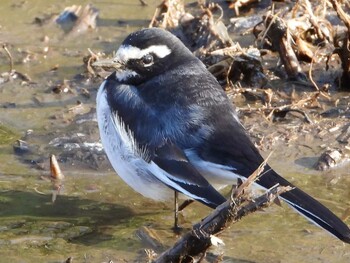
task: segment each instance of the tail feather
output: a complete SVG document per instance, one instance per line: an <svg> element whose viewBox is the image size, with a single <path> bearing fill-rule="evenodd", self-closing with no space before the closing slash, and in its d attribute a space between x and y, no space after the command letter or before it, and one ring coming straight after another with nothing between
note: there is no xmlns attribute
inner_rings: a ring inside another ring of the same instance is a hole
<svg viewBox="0 0 350 263"><path fill-rule="evenodd" d="M280 176L274 171L271 169L261 177L257 183L265 188L269 188L278 183L282 186L290 186L295 187L290 191L282 194L281 197L285 202L301 214L314 223L324 229L344 242L350 243L350 230L348 226L339 218L327 208L318 201L313 198L298 188L296 187Z"/></svg>
<svg viewBox="0 0 350 263"><path fill-rule="evenodd" d="M315 224L326 230L344 242L350 243L350 230L348 226L340 219L327 208L319 202L308 195L304 192L297 188L281 195L284 201L304 216Z"/></svg>

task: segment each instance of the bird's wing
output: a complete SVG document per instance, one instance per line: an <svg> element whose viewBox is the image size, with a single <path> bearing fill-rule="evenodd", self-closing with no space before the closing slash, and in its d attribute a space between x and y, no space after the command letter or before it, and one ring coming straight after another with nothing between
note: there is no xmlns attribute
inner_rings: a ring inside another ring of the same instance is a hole
<svg viewBox="0 0 350 263"><path fill-rule="evenodd" d="M174 144L168 141L167 141L155 149L153 154L152 161L157 167L153 170L153 174L170 187L177 191L187 195L200 202L210 207L214 208L227 200L210 185L208 181L197 171L189 161L184 152Z"/></svg>
<svg viewBox="0 0 350 263"><path fill-rule="evenodd" d="M229 167L242 177L249 177L259 166L264 160L257 149L248 136L246 131L244 128L236 118L233 112L225 112L225 107L221 110L220 109L212 114L215 123L213 126L213 132L198 145L195 150L198 156L205 161Z"/></svg>

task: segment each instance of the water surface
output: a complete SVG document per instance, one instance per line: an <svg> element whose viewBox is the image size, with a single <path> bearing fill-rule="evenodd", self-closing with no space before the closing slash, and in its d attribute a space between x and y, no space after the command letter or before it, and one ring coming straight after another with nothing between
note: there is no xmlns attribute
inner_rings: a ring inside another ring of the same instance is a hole
<svg viewBox="0 0 350 263"><path fill-rule="evenodd" d="M95 106L95 96L99 83L91 83L83 79L75 82L72 93L53 94L52 88L65 80L71 80L78 74L83 72L82 58L89 54L87 48L111 54L128 33L136 29L147 26L157 2L148 0L149 6L143 7L136 1L76 1L75 5L91 3L101 11L98 30L76 37L68 38L53 22L39 26L33 22L35 18L58 13L72 1L19 1L2 0L0 7L0 40L7 45L14 59L14 68L21 73L26 73L35 84L24 84L17 80L0 85L0 262L62 262L72 256L75 262L104 262L145 261L147 257L142 249L151 247L141 240L136 233L141 227L146 226L154 230L165 245L172 245L178 238L169 230L173 223L172 204L157 203L142 197L133 191L115 175L108 163L98 169L92 169L84 163L68 162L61 164L66 178L63 189L55 202L51 202L51 183L42 178L48 176L48 158L51 153L60 154L60 150L47 145L54 138L87 131L73 121L76 116L70 110L79 101L83 103L85 113ZM350 248L308 222L286 207L273 207L250 216L233 226L221 236L226 244L223 248L213 249L213 253L224 253L226 262L350 262ZM349 163L329 173L314 172L310 167L312 160L319 152L323 142L317 139L310 141L302 137L299 141L288 144L281 142L273 146L274 150L270 163L280 173L328 206L332 211L341 216L350 205L350 184ZM188 228L211 211L207 208L195 203L184 211L183 226ZM28 130L32 130L28 139L33 146L32 155L22 158L14 154L13 143L25 135ZM8 58L2 50L0 57L0 73L9 71ZM272 132L285 127L277 124L266 126ZM295 163L296 159L310 157L303 166ZM80 92L82 88L87 88L91 95L88 99ZM91 124L89 132L96 135L98 125ZM25 161L40 160L42 168ZM51 71L56 65L58 70Z"/></svg>

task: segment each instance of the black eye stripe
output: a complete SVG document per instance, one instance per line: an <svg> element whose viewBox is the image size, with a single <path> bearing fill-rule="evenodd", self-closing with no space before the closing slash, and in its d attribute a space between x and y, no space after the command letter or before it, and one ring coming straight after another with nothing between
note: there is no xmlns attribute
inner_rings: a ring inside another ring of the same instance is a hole
<svg viewBox="0 0 350 263"><path fill-rule="evenodd" d="M127 60L127 65L132 66L148 65L155 61L158 57L153 53L147 53L149 54L145 54L143 57L135 59L137 58L135 58Z"/></svg>
<svg viewBox="0 0 350 263"><path fill-rule="evenodd" d="M138 66L136 65L140 64L140 59L131 59L127 60L127 61L126 65L130 67L131 65L131 67L134 66Z"/></svg>

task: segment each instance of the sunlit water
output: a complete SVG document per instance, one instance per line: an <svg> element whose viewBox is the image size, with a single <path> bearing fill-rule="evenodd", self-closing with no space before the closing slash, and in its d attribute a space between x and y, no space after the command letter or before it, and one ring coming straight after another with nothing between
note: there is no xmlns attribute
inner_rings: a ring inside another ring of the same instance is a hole
<svg viewBox="0 0 350 263"><path fill-rule="evenodd" d="M164 244L171 245L178 239L170 230L173 222L172 205L153 202L142 197L134 192L119 179L110 168L97 170L67 164L62 167L66 178L63 188L55 203L51 203L51 183L40 177L48 175L48 169L40 170L20 161L14 154L12 144L30 128L37 136L38 151L45 149L49 134L61 132L68 128L69 119L51 117L56 115L67 116L68 109L76 105L78 99L88 108L93 107L98 84L82 83L91 92L91 98L87 99L78 93L57 95L51 92L53 86L82 72L82 57L89 54L87 49L111 53L129 32L148 25L157 2L148 0L149 7L142 7L138 1L88 1L100 10L99 30L70 39L65 37L60 29L53 25L39 26L33 23L35 17L42 17L47 14L58 13L65 7L71 5L71 1L12 1L2 0L0 4L0 41L7 44L14 58L14 68L18 71L29 75L35 85L21 85L20 80L0 85L0 176L0 262L61 262L72 256L75 262L143 261L147 259L143 249L150 246L142 241L135 232L142 226L148 226L156 232ZM286 207L273 206L267 210L247 217L233 226L221 236L227 246L211 250L216 254L224 253L226 262L350 262L350 248L305 220ZM327 174L313 171L309 162L303 162L307 167L296 164L295 160L307 157L315 157L319 152L320 140L307 147L297 143L288 146L282 143L276 145L270 162L274 168L294 183L319 199L339 216L350 206L350 187L349 164ZM182 225L188 227L210 212L208 208L195 204L185 209ZM3 50L0 55L0 73L9 70L8 58ZM32 60L22 64L23 52L32 54ZM59 69L54 72L49 72L57 64ZM16 107L2 107L15 102ZM87 1L76 1L75 4L87 4ZM337 183L330 183L330 178L336 178ZM276 125L269 129L283 128ZM49 42L42 41L47 35Z"/></svg>

